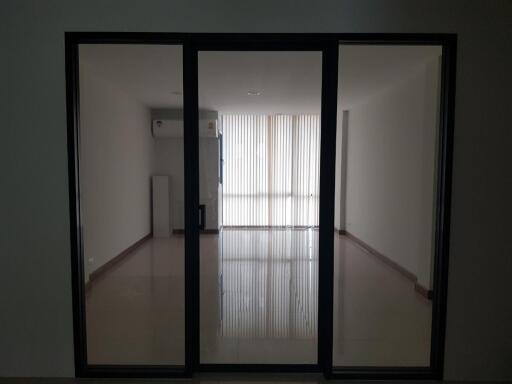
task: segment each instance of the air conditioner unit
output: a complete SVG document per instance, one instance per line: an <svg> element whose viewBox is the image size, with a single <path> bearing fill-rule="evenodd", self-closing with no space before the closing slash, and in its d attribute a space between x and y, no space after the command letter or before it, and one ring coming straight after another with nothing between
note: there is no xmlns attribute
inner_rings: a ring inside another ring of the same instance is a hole
<svg viewBox="0 0 512 384"><path fill-rule="evenodd" d="M183 120L166 120L156 119L152 121L152 133L155 138L182 138L184 127ZM218 128L216 119L199 119L199 138L218 138Z"/></svg>

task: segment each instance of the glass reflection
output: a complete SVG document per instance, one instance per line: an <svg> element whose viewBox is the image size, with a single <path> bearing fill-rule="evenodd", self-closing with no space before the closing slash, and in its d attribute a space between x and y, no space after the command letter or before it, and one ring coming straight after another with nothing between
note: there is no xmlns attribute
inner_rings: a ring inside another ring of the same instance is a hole
<svg viewBox="0 0 512 384"><path fill-rule="evenodd" d="M419 367L429 366L431 334L434 244L437 138L438 127L441 48L437 46L340 45L335 195L334 274L333 367L365 366L382 367L390 366Z"/></svg>
<svg viewBox="0 0 512 384"><path fill-rule="evenodd" d="M203 334L210 335L208 343L202 343L204 360L211 360L233 359L231 352L235 347L238 351L238 361L249 363L265 363L306 361L312 363L316 361L318 296L318 229L280 229L266 230L222 229L219 240L218 278L216 303L219 307L216 318L209 318L208 323L203 329ZM214 305L211 300L208 307Z"/></svg>
<svg viewBox="0 0 512 384"><path fill-rule="evenodd" d="M184 290L184 207L183 202L184 176L183 149L182 46L142 45L81 44L79 48L80 112L80 192L87 348L87 363L97 365L183 365L185 347Z"/></svg>
<svg viewBox="0 0 512 384"><path fill-rule="evenodd" d="M317 364L318 237L321 87L322 52L237 51L205 51L198 54L200 203L205 207L205 227L201 230L200 259L200 363L215 364ZM211 118L200 117L208 112Z"/></svg>

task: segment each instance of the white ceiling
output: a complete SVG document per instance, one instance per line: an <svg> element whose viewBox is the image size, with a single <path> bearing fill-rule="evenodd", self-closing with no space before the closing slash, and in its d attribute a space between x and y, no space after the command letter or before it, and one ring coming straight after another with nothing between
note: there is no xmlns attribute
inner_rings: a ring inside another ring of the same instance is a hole
<svg viewBox="0 0 512 384"><path fill-rule="evenodd" d="M96 76L129 93L146 105L155 108L182 107L182 47L178 45L120 45L98 44L88 45L80 45L79 52L79 61L80 71L87 70L92 75ZM172 93L179 91L179 95Z"/></svg>
<svg viewBox="0 0 512 384"><path fill-rule="evenodd" d="M321 81L321 54L317 52L199 52L199 108L219 111L221 113L320 113ZM182 46L152 45L80 45L80 70L86 70L128 93L132 93L134 97L151 108L182 108ZM340 47L339 98L341 107L348 108L372 94L405 76L423 63L441 55L441 47L415 46L380 46L348 45ZM260 96L248 96L249 91L260 92Z"/></svg>
<svg viewBox="0 0 512 384"><path fill-rule="evenodd" d="M199 103L202 108L217 110L221 113L254 113L259 114L292 113L320 113L321 99L321 79L322 57L321 52L256 52L200 52L198 60L199 72ZM250 96L247 92L260 92L260 96Z"/></svg>

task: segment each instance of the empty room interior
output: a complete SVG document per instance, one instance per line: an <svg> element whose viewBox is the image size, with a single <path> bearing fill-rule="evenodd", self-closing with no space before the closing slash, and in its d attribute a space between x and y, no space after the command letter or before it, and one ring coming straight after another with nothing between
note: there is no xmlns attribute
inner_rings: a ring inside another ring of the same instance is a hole
<svg viewBox="0 0 512 384"><path fill-rule="evenodd" d="M512 0L417 0L238 1L142 0L108 1L72 0L0 0L0 114L1 118L0 279L0 384L124 384L175 383L205 384L448 383L512 383L512 171Z"/></svg>
<svg viewBox="0 0 512 384"><path fill-rule="evenodd" d="M199 51L198 58L199 209L200 357L201 364L318 364L319 260L320 170L322 127L322 53L310 51ZM185 173L183 54L181 45L81 44L79 48L79 181L87 362L93 365L158 365L181 366L185 361ZM436 215L441 69L441 46L341 44L339 52L333 239L334 244L333 339L332 361L333 367L428 367L430 363Z"/></svg>

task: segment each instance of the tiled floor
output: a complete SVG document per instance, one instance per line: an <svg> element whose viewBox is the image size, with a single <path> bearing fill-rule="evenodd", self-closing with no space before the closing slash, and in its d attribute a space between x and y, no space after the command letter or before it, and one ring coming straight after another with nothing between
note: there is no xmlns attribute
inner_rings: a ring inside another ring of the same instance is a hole
<svg viewBox="0 0 512 384"><path fill-rule="evenodd" d="M106 274L95 280L86 295L87 351L89 364L142 364L179 365L184 363L184 349L185 345L184 324L184 236L176 236L169 239L151 239L135 249L132 255L125 258Z"/></svg>
<svg viewBox="0 0 512 384"><path fill-rule="evenodd" d="M431 302L416 292L412 282L382 261L361 248L347 237L336 235L335 247L334 302L334 319L333 366L428 366L430 353L431 317Z"/></svg>
<svg viewBox="0 0 512 384"><path fill-rule="evenodd" d="M318 232L314 230L225 230L219 235L201 235L201 363L315 363L317 350ZM183 236L175 236L169 239L153 239L143 244L113 270L93 284L87 295L87 332L89 364L184 364L184 289ZM344 236L335 235L334 348L333 365L353 366L428 365L431 309L430 302L415 292L411 282Z"/></svg>
<svg viewBox="0 0 512 384"><path fill-rule="evenodd" d="M318 248L318 230L225 230L221 235L217 254L223 255L218 263L212 250L201 250L201 283L205 286L201 291L201 312L207 314L201 317L201 363L272 363L291 364L296 363L315 364L317 357Z"/></svg>

